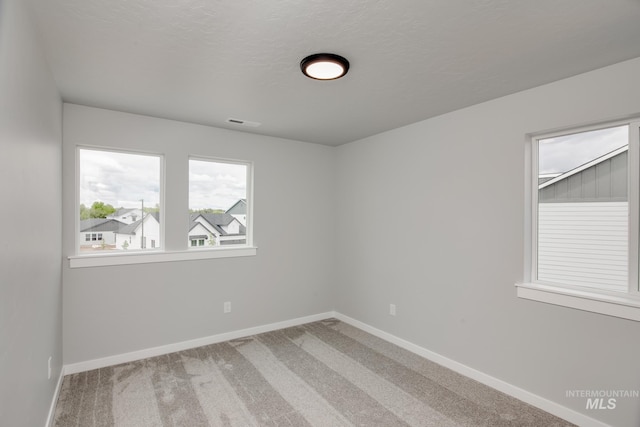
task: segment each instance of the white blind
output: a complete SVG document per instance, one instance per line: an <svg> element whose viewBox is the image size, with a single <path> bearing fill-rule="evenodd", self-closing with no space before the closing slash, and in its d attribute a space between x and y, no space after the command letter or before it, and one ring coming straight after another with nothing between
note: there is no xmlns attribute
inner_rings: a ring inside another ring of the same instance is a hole
<svg viewBox="0 0 640 427"><path fill-rule="evenodd" d="M540 203L538 207L538 281L584 286L615 291L628 291L628 202L604 202L602 203Z"/></svg>

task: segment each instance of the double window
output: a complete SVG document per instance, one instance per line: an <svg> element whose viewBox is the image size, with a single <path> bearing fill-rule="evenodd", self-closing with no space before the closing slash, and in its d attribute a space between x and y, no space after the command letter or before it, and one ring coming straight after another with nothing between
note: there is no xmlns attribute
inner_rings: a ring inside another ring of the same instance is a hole
<svg viewBox="0 0 640 427"><path fill-rule="evenodd" d="M638 274L639 214L639 123L633 121L535 136L531 138L528 152L532 174L529 178L530 206L528 241L527 280L519 286L518 295L522 297L631 319L640 320L640 300Z"/></svg>
<svg viewBox="0 0 640 427"><path fill-rule="evenodd" d="M132 253L162 252L165 248L164 188L164 155L138 153L83 147L77 149L78 168L77 191L78 202L76 228L77 254L117 254L124 255ZM249 216L251 175L252 171L251 163L201 157L188 158L188 194L189 204L183 208L184 220L169 222L169 224L188 224L183 242L172 242L173 252L191 249L220 249L251 246L251 238ZM167 180L176 179L168 175Z"/></svg>

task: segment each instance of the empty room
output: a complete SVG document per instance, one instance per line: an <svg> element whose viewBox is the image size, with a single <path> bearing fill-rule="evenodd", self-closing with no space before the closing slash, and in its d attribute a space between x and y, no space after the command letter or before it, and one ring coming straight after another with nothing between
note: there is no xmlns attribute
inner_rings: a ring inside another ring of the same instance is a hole
<svg viewBox="0 0 640 427"><path fill-rule="evenodd" d="M640 3L635 0L424 0L281 1L231 0L0 0L0 218L3 228L0 249L0 425L10 427L123 426L593 426L638 427L640 421Z"/></svg>

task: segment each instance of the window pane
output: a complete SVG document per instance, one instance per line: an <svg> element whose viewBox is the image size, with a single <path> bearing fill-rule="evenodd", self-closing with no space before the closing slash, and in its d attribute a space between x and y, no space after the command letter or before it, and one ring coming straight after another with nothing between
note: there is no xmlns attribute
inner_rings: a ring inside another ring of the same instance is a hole
<svg viewBox="0 0 640 427"><path fill-rule="evenodd" d="M156 247L160 247L160 178L161 158L157 156L88 149L79 149L79 158L80 236L91 231L91 242L80 240L79 253L101 251L125 251L151 249L146 243L152 238Z"/></svg>
<svg viewBox="0 0 640 427"><path fill-rule="evenodd" d="M538 140L538 230L537 277L539 281L627 292L628 285L628 125Z"/></svg>
<svg viewBox="0 0 640 427"><path fill-rule="evenodd" d="M247 174L249 165L245 164L206 160L200 160L190 159L189 164L189 207L190 223L188 235L188 239L191 243L189 247L211 247L247 244Z"/></svg>

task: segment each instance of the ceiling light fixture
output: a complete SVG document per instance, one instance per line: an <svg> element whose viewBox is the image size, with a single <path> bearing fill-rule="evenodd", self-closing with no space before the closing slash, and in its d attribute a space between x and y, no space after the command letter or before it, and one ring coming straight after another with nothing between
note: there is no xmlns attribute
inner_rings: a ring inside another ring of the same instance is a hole
<svg viewBox="0 0 640 427"><path fill-rule="evenodd" d="M348 60L341 56L329 53L319 53L308 56L301 61L300 66L303 73L308 77L319 80L334 80L342 77L349 71L349 64Z"/></svg>

